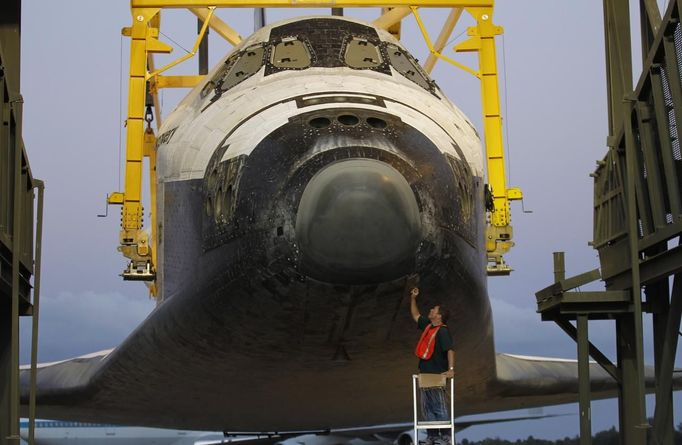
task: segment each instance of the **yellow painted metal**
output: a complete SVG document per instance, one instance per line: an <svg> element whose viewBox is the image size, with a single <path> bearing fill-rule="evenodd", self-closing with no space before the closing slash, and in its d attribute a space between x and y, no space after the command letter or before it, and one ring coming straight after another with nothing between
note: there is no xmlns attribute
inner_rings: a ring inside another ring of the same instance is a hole
<svg viewBox="0 0 682 445"><path fill-rule="evenodd" d="M238 45L243 40L239 33L214 14L209 21L209 26L227 41L233 45ZM192 13L205 22L210 12L208 8L188 8Z"/></svg>
<svg viewBox="0 0 682 445"><path fill-rule="evenodd" d="M144 133L144 156L148 158L149 162L149 166L150 202L152 211L150 212L151 234L151 239L149 243L151 247L151 265L157 265L157 231L158 227L157 222L156 206L157 202L156 185L157 180L156 169L156 137L150 125ZM157 292L156 281L149 283L150 296L157 297Z"/></svg>
<svg viewBox="0 0 682 445"><path fill-rule="evenodd" d="M479 74L481 81L481 87L484 133L486 151L488 184L493 198L494 207L488 216L488 225L486 233L486 244L488 255L488 270L491 275L508 274L511 270L502 257L514 244L512 240L510 201L523 199L522 191L517 188L507 188L503 142L502 119L500 105L495 40L495 36L503 33L503 28L493 24L493 7L477 7L466 9L476 19L476 25L468 29L469 39L455 47L456 52L466 52L477 51L479 60Z"/></svg>
<svg viewBox="0 0 682 445"><path fill-rule="evenodd" d="M154 115L156 123L156 128L159 129L162 123L161 108L161 104L159 99L158 88L154 88L154 86L150 84L150 93L152 97L152 101L154 110ZM155 71L154 53L150 53L147 57L148 71ZM160 13L156 16L160 17ZM157 76L157 80L160 76Z"/></svg>
<svg viewBox="0 0 682 445"><path fill-rule="evenodd" d="M119 250L131 261L128 271L133 270L140 265L148 265L153 275L153 265L147 233L143 231L143 209L141 199L141 181L143 170L142 164L144 153L144 119L146 99L146 87L148 54L159 52L169 52L169 47L158 40L159 28L152 25L160 25L159 8L132 8L133 26L123 29L123 34L131 37L131 49L129 79L129 92L126 125L127 131L124 191L111 193L108 198L108 204L122 205L121 216L121 230L119 238Z"/></svg>
<svg viewBox="0 0 682 445"><path fill-rule="evenodd" d="M386 7L409 6L430 7L493 7L494 0L423 0L419 1L411 0L333 0L329 1L313 0L214 0L209 5L219 8L228 7L243 7L247 8L266 7L270 8L279 7L292 8L301 7L305 8L318 7L330 8L335 7ZM194 8L204 6L210 3L190 0L131 0L131 8Z"/></svg>
<svg viewBox="0 0 682 445"><path fill-rule="evenodd" d="M480 78L480 74L472 69L461 63L453 59L442 54L438 51L436 49L432 43L425 26L418 12L418 8L414 6L410 7L415 18L421 31L425 41L431 53L435 56L479 78Z"/></svg>
<svg viewBox="0 0 682 445"><path fill-rule="evenodd" d="M401 21L398 21L385 28L394 38L400 40L401 36ZM382 16L384 15L397 8L384 7L382 10ZM404 9L408 9L408 15L410 10L407 8L401 7L400 15L404 12Z"/></svg>
<svg viewBox="0 0 682 445"><path fill-rule="evenodd" d="M453 8L448 16L439 36L436 41L434 47L436 51L441 52L444 48L463 12L463 8ZM424 65L425 71L430 74L438 58L433 52L428 57Z"/></svg>
<svg viewBox="0 0 682 445"><path fill-rule="evenodd" d="M213 7L209 7L209 12L205 20L193 47L191 51L183 56L159 69L147 74L146 78L149 79L173 67L190 58L196 54L213 15L215 8ZM159 49L155 49L153 45L148 51L151 52L166 52ZM172 50L172 48L165 44L161 44L163 45ZM162 43L157 41L155 42Z"/></svg>
<svg viewBox="0 0 682 445"><path fill-rule="evenodd" d="M154 109L154 116L156 119L156 129L160 128L162 120L161 119L161 109L158 92L156 89L152 90L150 88L150 93L152 97L152 101ZM160 33L161 25L161 10L150 20L150 26L153 28L157 28ZM148 51L147 58L147 70L151 72L155 71L154 53Z"/></svg>
<svg viewBox="0 0 682 445"><path fill-rule="evenodd" d="M121 192L114 192L108 195L108 204L113 205L123 205L124 201L124 194Z"/></svg>
<svg viewBox="0 0 682 445"><path fill-rule="evenodd" d="M192 88L200 83L204 79L203 75L175 76L162 76L158 75L156 81L152 86L152 91L155 87L156 89L169 88Z"/></svg>
<svg viewBox="0 0 682 445"><path fill-rule="evenodd" d="M373 22L373 25L379 28L388 30L397 23L400 23L403 19L411 14L411 8L404 6L400 7L382 9L382 15Z"/></svg>

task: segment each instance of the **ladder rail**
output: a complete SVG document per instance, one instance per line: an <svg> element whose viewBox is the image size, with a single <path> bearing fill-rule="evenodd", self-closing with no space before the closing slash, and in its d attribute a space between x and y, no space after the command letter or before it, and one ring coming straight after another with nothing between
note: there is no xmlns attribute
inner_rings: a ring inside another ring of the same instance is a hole
<svg viewBox="0 0 682 445"><path fill-rule="evenodd" d="M450 411L449 409L450 419L449 421L419 421L418 416L418 410L417 391L419 376L418 374L412 374L413 392L413 416L414 426L413 430L414 438L414 445L419 445L418 434L419 430L440 429L449 428L451 433L450 435L452 445L455 445L455 431L454 390L454 378L448 379L450 384Z"/></svg>

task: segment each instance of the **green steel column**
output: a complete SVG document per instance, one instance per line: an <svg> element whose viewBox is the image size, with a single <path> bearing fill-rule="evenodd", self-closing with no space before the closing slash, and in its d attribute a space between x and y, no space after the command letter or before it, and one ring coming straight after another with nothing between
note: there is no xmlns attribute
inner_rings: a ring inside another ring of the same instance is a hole
<svg viewBox="0 0 682 445"><path fill-rule="evenodd" d="M11 292L7 294L0 294L0 445L7 444L6 438L9 434L10 428L10 420L9 416L10 408L11 340L11 306ZM9 122L10 114L10 107L5 92L6 79L3 58L0 62L0 117L0 155L1 171L12 172L9 164L14 162L11 158L11 150L9 144L9 125L4 125L5 122ZM0 188L0 202L2 214L11 216L11 190L6 190L10 187ZM10 225L8 219L0 222L0 230L6 233ZM8 186L11 179L6 178ZM0 38L0 47L3 43Z"/></svg>
<svg viewBox="0 0 682 445"><path fill-rule="evenodd" d="M617 149L615 137L622 129L625 135L626 167L627 224L632 278L632 312L621 316L617 321L617 346L619 367L622 371L622 380L619 393L619 400L621 443L628 445L637 445L644 444L646 440L646 418L644 401L642 313L639 267L637 205L636 199L635 180L638 173L636 161L636 148L632 125L632 102L629 98L632 92L632 68L630 38L630 15L629 0L604 0L604 12L606 48L606 67L608 90L609 120L609 132L608 145Z"/></svg>
<svg viewBox="0 0 682 445"><path fill-rule="evenodd" d="M9 101L0 90L0 103L2 107L2 123L5 130L1 131L0 150L9 154L14 153L14 159L8 158L8 171L14 171L13 191L4 190L8 199L5 209L15 227L7 233L11 238L12 266L11 289L9 295L3 295L0 307L0 444L19 444L18 401L18 338L19 316L18 268L21 245L19 239L21 191L17 184L21 184L21 137L20 74L21 0L5 0L0 3L0 44L4 58L2 62L3 73L0 77L0 88L7 88L9 95ZM12 122L12 107L16 110L16 122Z"/></svg>
<svg viewBox="0 0 682 445"><path fill-rule="evenodd" d="M3 294L2 306L0 304L0 445L7 444L7 438L10 433L10 419L9 415L10 407L10 396L11 352L11 302L9 298L5 299Z"/></svg>
<svg viewBox="0 0 682 445"><path fill-rule="evenodd" d="M608 103L609 117L609 136L612 137L618 133L622 123L623 97L632 91L632 68L630 38L630 23L629 0L604 0L605 46Z"/></svg>
<svg viewBox="0 0 682 445"><path fill-rule="evenodd" d="M10 142L14 147L14 171L13 210L12 257L12 274L11 333L10 360L11 364L10 375L10 409L9 414L10 426L7 444L20 444L19 429L19 309L19 262L21 250L22 202L21 184L23 176L21 170L22 153L20 140L21 130L20 124L21 118L21 110L20 97L14 100L14 115L18 117L14 131L10 122Z"/></svg>
<svg viewBox="0 0 682 445"><path fill-rule="evenodd" d="M646 416L644 378L643 335L641 295L641 285L639 265L639 231L638 212L636 194L636 180L640 173L634 131L632 123L633 102L628 102L623 111L626 157L626 172L627 226L630 257L632 292L632 313L625 315L632 318L632 338L630 344L634 361L633 373L626 380L624 372L623 384L624 390L632 393L628 408L627 428L631 431L638 444L646 440L646 430L649 426Z"/></svg>
<svg viewBox="0 0 682 445"><path fill-rule="evenodd" d="M642 423L644 409L641 394L637 391L639 380L638 366L636 354L636 339L633 314L628 314L620 317L616 320L616 337L618 361L618 366L621 370L622 382L619 388L619 427L621 443L625 445L641 445L646 443L646 430Z"/></svg>
<svg viewBox="0 0 682 445"><path fill-rule="evenodd" d="M578 366L579 388L580 433L580 445L592 445L591 419L590 392L589 353L588 326L588 314L579 314L577 317L577 344Z"/></svg>
<svg viewBox="0 0 682 445"><path fill-rule="evenodd" d="M553 252L554 276L554 282L556 283L560 281L565 279L565 261L564 252Z"/></svg>
<svg viewBox="0 0 682 445"><path fill-rule="evenodd" d="M38 190L37 213L36 224L34 262L34 281L33 302L32 325L31 348L31 364L29 406L29 445L34 445L35 441L36 392L37 368L38 330L39 325L40 295L41 262L42 246L43 209L44 197L44 182L41 180L34 180L35 186Z"/></svg>
<svg viewBox="0 0 682 445"><path fill-rule="evenodd" d="M655 283L649 284L645 287L646 300L650 307L652 313L653 335L654 363L656 378L660 379L664 344L670 304L669 300L670 290L667 277ZM657 398L656 403L657 411L659 403L666 403L669 414L665 420L666 424L664 437L662 437L655 432L661 427L657 426L656 417L653 424L654 432L652 440L659 445L673 445L673 438L674 424L672 416L672 393L666 399L660 400Z"/></svg>
<svg viewBox="0 0 682 445"><path fill-rule="evenodd" d="M656 0L640 0L639 3L642 57L642 61L645 62L654 39L654 37L661 25L661 14Z"/></svg>
<svg viewBox="0 0 682 445"><path fill-rule="evenodd" d="M666 444L666 438L673 433L669 428L672 423L672 376L679 337L678 333L682 316L682 274L676 274L674 280L673 287L661 353L660 367L657 367L656 405L654 417L654 444Z"/></svg>

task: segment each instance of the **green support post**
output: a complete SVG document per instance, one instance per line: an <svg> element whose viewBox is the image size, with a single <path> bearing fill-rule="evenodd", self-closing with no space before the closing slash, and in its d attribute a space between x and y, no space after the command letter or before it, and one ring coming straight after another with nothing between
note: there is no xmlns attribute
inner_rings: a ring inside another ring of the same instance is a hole
<svg viewBox="0 0 682 445"><path fill-rule="evenodd" d="M592 445L591 413L590 392L589 351L588 328L588 314L577 314L577 347L578 363L579 385L579 400L580 422L580 445Z"/></svg>

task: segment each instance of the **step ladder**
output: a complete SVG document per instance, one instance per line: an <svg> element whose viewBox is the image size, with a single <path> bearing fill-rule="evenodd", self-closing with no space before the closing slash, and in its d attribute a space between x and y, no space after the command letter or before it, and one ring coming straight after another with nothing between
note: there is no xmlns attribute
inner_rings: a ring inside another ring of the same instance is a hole
<svg viewBox="0 0 682 445"><path fill-rule="evenodd" d="M430 421L419 421L418 416L418 397L417 390L420 385L420 375L415 373L412 377L413 383L413 402L414 424L414 445L419 445L418 430L441 429L449 428L452 445L456 445L455 438L454 405L454 379L447 379L443 377L443 384L437 386L445 387L447 384L447 380L449 380L450 386L450 406L449 410L450 418L449 420ZM437 385L428 385L434 387Z"/></svg>

